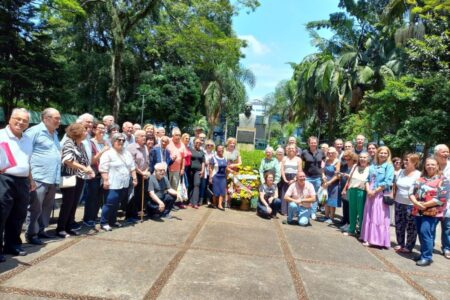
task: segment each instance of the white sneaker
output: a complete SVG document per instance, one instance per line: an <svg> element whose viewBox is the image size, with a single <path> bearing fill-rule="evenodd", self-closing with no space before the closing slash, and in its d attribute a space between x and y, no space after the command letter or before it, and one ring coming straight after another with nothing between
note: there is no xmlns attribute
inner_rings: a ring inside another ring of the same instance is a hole
<svg viewBox="0 0 450 300"><path fill-rule="evenodd" d="M112 227L110 225L106 224L107 225L102 225L101 228L106 231L112 231Z"/></svg>
<svg viewBox="0 0 450 300"><path fill-rule="evenodd" d="M311 219L314 220L318 219L317 218L316 214L314 213L311 214Z"/></svg>
<svg viewBox="0 0 450 300"><path fill-rule="evenodd" d="M325 220L324 223L331 224L334 222L329 218Z"/></svg>

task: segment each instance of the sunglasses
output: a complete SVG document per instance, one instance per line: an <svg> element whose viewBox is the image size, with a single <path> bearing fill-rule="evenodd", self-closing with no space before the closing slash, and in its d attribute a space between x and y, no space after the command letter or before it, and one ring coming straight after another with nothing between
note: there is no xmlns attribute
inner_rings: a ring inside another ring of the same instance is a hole
<svg viewBox="0 0 450 300"><path fill-rule="evenodd" d="M125 142L125 139L121 139L123 138L119 139L116 139L116 141L121 142Z"/></svg>

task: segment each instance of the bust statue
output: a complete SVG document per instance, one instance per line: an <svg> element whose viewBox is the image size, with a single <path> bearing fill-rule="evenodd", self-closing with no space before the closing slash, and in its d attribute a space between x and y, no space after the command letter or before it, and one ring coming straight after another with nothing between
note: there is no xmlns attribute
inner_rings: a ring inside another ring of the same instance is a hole
<svg viewBox="0 0 450 300"><path fill-rule="evenodd" d="M248 104L246 104L244 109L244 113L239 114L239 127L251 128L255 128L255 122L256 118L254 114L252 114L252 105Z"/></svg>

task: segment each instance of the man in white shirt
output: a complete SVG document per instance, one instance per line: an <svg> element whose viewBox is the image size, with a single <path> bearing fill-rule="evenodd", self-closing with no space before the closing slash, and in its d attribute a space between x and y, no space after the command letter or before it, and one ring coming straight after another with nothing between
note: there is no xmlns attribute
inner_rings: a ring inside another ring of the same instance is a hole
<svg viewBox="0 0 450 300"><path fill-rule="evenodd" d="M13 110L7 127L0 131L0 142L6 142L8 145L16 162L16 166L1 171L0 178L0 249L4 253L23 256L28 253L21 248L22 241L20 237L22 226L25 220L30 198L30 191L35 189L35 184L31 177L30 168L30 158L32 151L32 139L22 134L29 127L29 113L25 109L17 108ZM0 262L6 261L4 256L0 254Z"/></svg>

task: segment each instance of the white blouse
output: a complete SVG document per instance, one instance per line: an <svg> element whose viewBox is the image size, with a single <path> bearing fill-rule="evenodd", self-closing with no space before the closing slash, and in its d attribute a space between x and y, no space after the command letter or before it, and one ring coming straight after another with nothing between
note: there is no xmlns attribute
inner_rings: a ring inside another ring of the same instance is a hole
<svg viewBox="0 0 450 300"><path fill-rule="evenodd" d="M117 189L128 188L130 181L131 172L135 170L135 164L133 159L130 153L126 149L121 153L117 152L114 148L112 148L104 152L100 159L99 169L100 173L108 173L108 180L110 184L110 189Z"/></svg>

